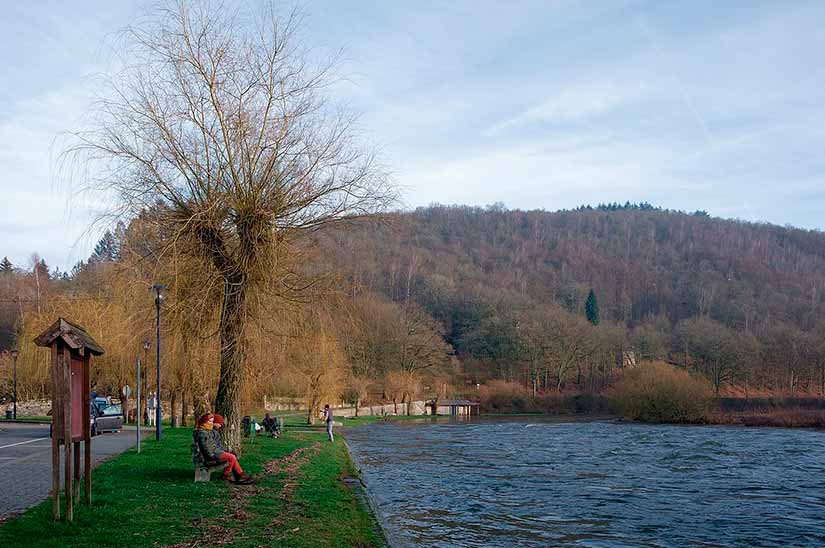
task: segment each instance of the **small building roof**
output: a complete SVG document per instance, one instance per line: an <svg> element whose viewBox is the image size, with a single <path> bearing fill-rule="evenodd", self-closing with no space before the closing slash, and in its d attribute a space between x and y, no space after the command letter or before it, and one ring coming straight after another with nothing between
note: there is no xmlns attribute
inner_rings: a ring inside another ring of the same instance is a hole
<svg viewBox="0 0 825 548"><path fill-rule="evenodd" d="M439 406L477 406L481 404L467 400L438 400L434 400L429 402L431 404L435 404Z"/></svg>
<svg viewBox="0 0 825 548"><path fill-rule="evenodd" d="M84 349L93 355L98 356L104 354L104 350L99 345L85 330L84 328L61 317L57 321L37 337L34 341L38 346L49 347L59 338L68 346L74 350L82 350Z"/></svg>

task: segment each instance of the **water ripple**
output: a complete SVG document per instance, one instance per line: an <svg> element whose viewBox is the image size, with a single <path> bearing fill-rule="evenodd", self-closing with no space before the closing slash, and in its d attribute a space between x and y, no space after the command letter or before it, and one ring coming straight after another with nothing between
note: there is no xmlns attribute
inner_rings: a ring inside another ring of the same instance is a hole
<svg viewBox="0 0 825 548"><path fill-rule="evenodd" d="M349 430L348 440L382 519L398 546L469 547L680 547L797 547L825 545L825 434L816 431L706 427L651 426L606 422L541 422L532 417L529 422L515 420L471 423L376 424Z"/></svg>

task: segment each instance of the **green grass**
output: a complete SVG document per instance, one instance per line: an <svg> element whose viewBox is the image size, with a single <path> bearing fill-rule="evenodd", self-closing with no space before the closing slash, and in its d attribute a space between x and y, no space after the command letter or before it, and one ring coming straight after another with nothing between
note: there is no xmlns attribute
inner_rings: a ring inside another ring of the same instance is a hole
<svg viewBox="0 0 825 548"><path fill-rule="evenodd" d="M314 462L307 465L302 469L303 479L295 493L290 520L292 528L300 528L292 534L292 538L285 540L282 545L286 547L322 546L346 548L356 546L380 546L382 541L371 516L362 509L339 479L342 472L351 476L356 476L345 446L338 440L335 444L323 443L321 452Z"/></svg>
<svg viewBox="0 0 825 548"><path fill-rule="evenodd" d="M6 419L4 418L0 419L0 422L13 423L15 422L28 423L34 422L39 423L51 423L51 417L47 416L34 416L26 417L17 415L19 416L16 420L12 419Z"/></svg>
<svg viewBox="0 0 825 548"><path fill-rule="evenodd" d="M240 460L245 472L256 476L258 483L254 488L230 486L218 480L220 472L213 473L211 482L194 484L190 452L191 430L168 428L160 445L151 439L143 443L141 455L131 450L100 466L93 473L93 502L90 508L81 503L75 506L74 524L52 521L51 499L0 526L0 546L86 548L103 544L109 547L150 547L197 541L210 545L217 529L231 538L231 546L245 547L270 546L299 547L379 547L383 543L371 515L356 502L340 478L354 474L343 442L325 443L323 434L292 432L279 439L263 437L246 440ZM305 457L289 472L280 463L273 474L264 473L265 462L283 458L300 448L306 448Z"/></svg>

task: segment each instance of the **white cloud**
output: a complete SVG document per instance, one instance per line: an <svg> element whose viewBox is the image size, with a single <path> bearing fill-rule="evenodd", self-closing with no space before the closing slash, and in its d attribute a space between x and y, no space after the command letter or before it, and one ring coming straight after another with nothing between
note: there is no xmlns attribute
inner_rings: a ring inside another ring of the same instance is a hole
<svg viewBox="0 0 825 548"><path fill-rule="evenodd" d="M650 92L651 87L645 82L591 81L568 87L540 103L513 117L498 123L485 130L484 134L492 138L507 130L539 123L557 123L578 122L628 106L637 102Z"/></svg>
<svg viewBox="0 0 825 548"><path fill-rule="evenodd" d="M52 265L65 269L86 256L89 243L83 241L83 237L92 220L91 204L81 201L72 188L54 173L55 139L61 132L76 128L86 110L88 95L83 88L70 87L54 90L41 96L28 98L17 103L10 116L0 122L0 185L4 198L0 203L0 216L3 220L4 248L1 252L17 264L24 264L27 257L35 250Z"/></svg>

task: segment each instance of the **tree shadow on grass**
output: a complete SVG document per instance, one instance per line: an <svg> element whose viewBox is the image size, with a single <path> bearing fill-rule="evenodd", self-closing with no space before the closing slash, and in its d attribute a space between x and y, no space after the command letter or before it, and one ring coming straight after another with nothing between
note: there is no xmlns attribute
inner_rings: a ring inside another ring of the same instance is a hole
<svg viewBox="0 0 825 548"><path fill-rule="evenodd" d="M194 469L187 469L176 467L171 467L167 468L156 468L144 471L138 471L136 472L148 481L170 482L181 483L194 483ZM216 471L213 476L219 475Z"/></svg>

